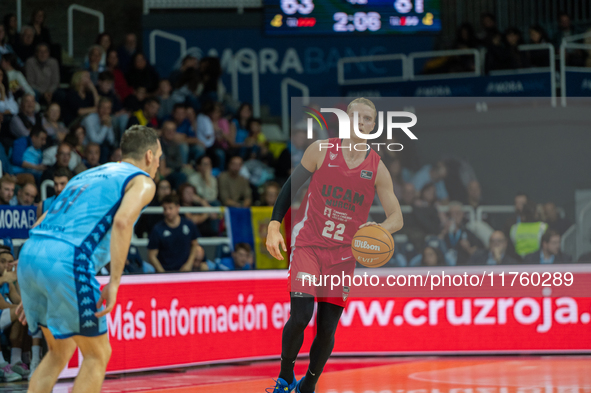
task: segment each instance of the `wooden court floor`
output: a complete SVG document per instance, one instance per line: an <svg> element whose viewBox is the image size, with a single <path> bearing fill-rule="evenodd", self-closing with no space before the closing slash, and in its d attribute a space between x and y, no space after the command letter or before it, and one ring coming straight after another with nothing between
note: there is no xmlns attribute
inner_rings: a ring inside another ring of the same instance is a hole
<svg viewBox="0 0 591 393"><path fill-rule="evenodd" d="M316 393L591 393L591 356L561 356L507 357L452 357L332 358L327 365L317 387ZM131 374L122 377L110 376L104 383L102 392L109 393L215 393L219 392L238 393L265 393L265 388L274 386L272 379L277 376L279 361L265 361L242 364L203 367L136 374ZM25 382L0 384L0 392L25 392L27 386ZM55 387L54 392L67 393L71 391L72 381L61 382ZM299 379L307 369L307 358L296 362L296 374Z"/></svg>

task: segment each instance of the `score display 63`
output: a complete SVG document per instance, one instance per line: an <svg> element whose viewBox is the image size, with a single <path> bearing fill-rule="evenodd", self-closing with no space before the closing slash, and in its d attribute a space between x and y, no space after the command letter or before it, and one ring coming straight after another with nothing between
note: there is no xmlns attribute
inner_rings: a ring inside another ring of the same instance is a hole
<svg viewBox="0 0 591 393"><path fill-rule="evenodd" d="M435 32L441 30L440 9L440 0L264 0L265 10L265 32L272 34L382 34L401 32Z"/></svg>

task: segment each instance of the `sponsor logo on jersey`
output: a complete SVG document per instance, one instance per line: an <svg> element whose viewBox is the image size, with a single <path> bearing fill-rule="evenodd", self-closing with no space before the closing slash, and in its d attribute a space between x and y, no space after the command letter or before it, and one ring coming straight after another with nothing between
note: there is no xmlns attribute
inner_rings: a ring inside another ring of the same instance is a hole
<svg viewBox="0 0 591 393"><path fill-rule="evenodd" d="M329 152L331 153L329 153L330 159L331 160L337 159L336 158L338 154L336 153Z"/></svg>
<svg viewBox="0 0 591 393"><path fill-rule="evenodd" d="M364 241L356 239L354 243L355 248L370 250L380 251L380 246L378 245L371 244L366 241Z"/></svg>
<svg viewBox="0 0 591 393"><path fill-rule="evenodd" d="M360 176L361 178L371 180L373 176L373 171L362 170Z"/></svg>
<svg viewBox="0 0 591 393"><path fill-rule="evenodd" d="M163 233L163 237L166 237L171 236L171 232L167 230L166 229Z"/></svg>
<svg viewBox="0 0 591 393"><path fill-rule="evenodd" d="M331 217L332 209L327 207L325 207L324 211L324 215L328 216L329 218Z"/></svg>
<svg viewBox="0 0 591 393"><path fill-rule="evenodd" d="M340 187L324 184L322 190L322 196L327 197L332 197L332 198L348 202L362 206L364 198L364 195L353 191L354 190L348 189L346 190Z"/></svg>
<svg viewBox="0 0 591 393"><path fill-rule="evenodd" d="M343 301L346 301L348 297L350 290L351 289L347 286L345 286L343 287L343 291L342 298L343 296Z"/></svg>
<svg viewBox="0 0 591 393"><path fill-rule="evenodd" d="M190 230L188 226L187 225L183 225L183 226L182 230L184 235L188 235L190 232Z"/></svg>

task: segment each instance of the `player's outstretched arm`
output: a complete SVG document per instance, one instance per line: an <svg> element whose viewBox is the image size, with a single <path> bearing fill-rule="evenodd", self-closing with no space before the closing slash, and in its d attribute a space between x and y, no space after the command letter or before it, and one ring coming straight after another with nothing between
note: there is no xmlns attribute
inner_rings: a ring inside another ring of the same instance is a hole
<svg viewBox="0 0 591 393"><path fill-rule="evenodd" d="M403 218L399 202L394 193L392 179L390 174L384 163L380 161L377 173L376 181L375 185L378 196L386 216L386 220L380 224L383 227L391 233L395 233L403 227ZM368 223L361 226L376 224L374 223Z"/></svg>
<svg viewBox="0 0 591 393"><path fill-rule="evenodd" d="M138 218L144 206L149 205L155 194L155 185L152 179L145 176L138 175L131 180L127 187L120 206L113 219L112 228L110 249L111 257L110 282L103 290L100 298L97 304L97 309L102 305L103 300L106 300L106 306L104 310L96 313L97 317L105 315L109 313L115 305L117 293L123 271L129 250L134 224Z"/></svg>

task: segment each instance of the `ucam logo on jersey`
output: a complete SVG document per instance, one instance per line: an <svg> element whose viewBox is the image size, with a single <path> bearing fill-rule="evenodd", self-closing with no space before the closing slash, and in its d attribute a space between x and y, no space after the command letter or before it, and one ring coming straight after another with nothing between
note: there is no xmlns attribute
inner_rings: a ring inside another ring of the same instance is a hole
<svg viewBox="0 0 591 393"><path fill-rule="evenodd" d="M372 133L364 133L359 130L359 113L353 110L353 132L358 138L366 140L373 140L379 138L382 134L385 127L387 134L387 139L392 140L393 129L400 129L412 140L418 139L414 133L409 129L417 123L417 117L414 113L406 111L386 111L386 128L384 125L384 111L378 111L376 120L378 125L377 131ZM328 128L328 124L321 112L327 112L334 113L338 119L339 128L338 137L341 139L351 139L351 118L349 113L337 108L320 108L320 112L312 107L305 106L305 113L312 117L307 119L307 139L314 139L313 133L314 119L320 127L321 131ZM399 143L370 143L379 151L382 145L390 151L402 151L403 145ZM358 143L353 145L353 149L357 151L366 151L370 149L370 144L366 143ZM320 143L320 150L333 147L331 143ZM406 118L411 120L406 122L398 122L394 120L397 118ZM346 148L338 146L337 148ZM331 160L334 159L331 155Z"/></svg>

